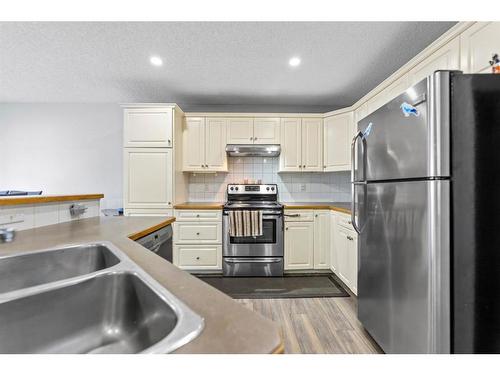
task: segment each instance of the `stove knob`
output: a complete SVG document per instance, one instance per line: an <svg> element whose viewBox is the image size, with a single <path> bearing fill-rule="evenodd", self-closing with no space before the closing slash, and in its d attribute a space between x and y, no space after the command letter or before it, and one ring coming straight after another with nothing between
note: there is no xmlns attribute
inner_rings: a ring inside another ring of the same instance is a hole
<svg viewBox="0 0 500 375"><path fill-rule="evenodd" d="M235 190L238 191L240 189L237 187L235 187Z"/></svg>
<svg viewBox="0 0 500 375"><path fill-rule="evenodd" d="M234 187L230 187L230 190L233 191L234 189Z"/></svg>
<svg viewBox="0 0 500 375"><path fill-rule="evenodd" d="M271 190L274 191L276 189L273 187L271 187Z"/></svg>
<svg viewBox="0 0 500 375"><path fill-rule="evenodd" d="M266 187L266 190L269 191L270 189L270 187Z"/></svg>

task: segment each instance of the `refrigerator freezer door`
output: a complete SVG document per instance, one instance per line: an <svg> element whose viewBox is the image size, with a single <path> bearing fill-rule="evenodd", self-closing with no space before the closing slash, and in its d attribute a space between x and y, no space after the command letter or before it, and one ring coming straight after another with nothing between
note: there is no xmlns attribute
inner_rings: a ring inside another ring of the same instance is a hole
<svg viewBox="0 0 500 375"><path fill-rule="evenodd" d="M363 147L357 142L356 169L354 181L363 180L361 170L363 166L362 159L366 158L366 180L371 181L416 178L439 177L446 177L450 176L449 147L449 90L450 72L436 72L431 76L418 83L358 123L357 128L364 136L367 145Z"/></svg>
<svg viewBox="0 0 500 375"><path fill-rule="evenodd" d="M420 181L369 183L366 189L358 189L357 193L366 197L357 196L357 202L365 202L366 206L359 209L361 224L363 228L359 237L358 316L363 325L386 353L446 353L450 352L449 333L450 322L449 311L449 225L450 219L449 204L450 182L446 180L435 180L431 181Z"/></svg>

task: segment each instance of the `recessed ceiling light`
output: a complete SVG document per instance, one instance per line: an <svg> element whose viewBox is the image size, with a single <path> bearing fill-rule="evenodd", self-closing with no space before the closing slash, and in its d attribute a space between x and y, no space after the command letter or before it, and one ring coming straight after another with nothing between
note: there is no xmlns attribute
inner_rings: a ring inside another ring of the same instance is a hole
<svg viewBox="0 0 500 375"><path fill-rule="evenodd" d="M154 66L161 66L163 65L163 61L160 57L156 56L152 56L151 58L150 56L150 63Z"/></svg>
<svg viewBox="0 0 500 375"><path fill-rule="evenodd" d="M301 59L298 57L292 57L289 61L289 65L293 67L296 67L300 65L301 63Z"/></svg>

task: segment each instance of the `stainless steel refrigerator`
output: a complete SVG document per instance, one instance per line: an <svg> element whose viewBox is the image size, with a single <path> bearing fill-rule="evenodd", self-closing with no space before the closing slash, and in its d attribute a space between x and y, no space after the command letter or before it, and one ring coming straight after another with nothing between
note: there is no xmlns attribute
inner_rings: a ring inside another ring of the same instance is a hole
<svg viewBox="0 0 500 375"><path fill-rule="evenodd" d="M500 227L495 215L500 212L500 200L497 196L500 186L500 76L486 75L466 75L459 72L437 71L358 123L358 132L352 143L353 222L358 234L358 317L366 329L386 353L459 353L500 352L500 302L494 301L500 297Z"/></svg>

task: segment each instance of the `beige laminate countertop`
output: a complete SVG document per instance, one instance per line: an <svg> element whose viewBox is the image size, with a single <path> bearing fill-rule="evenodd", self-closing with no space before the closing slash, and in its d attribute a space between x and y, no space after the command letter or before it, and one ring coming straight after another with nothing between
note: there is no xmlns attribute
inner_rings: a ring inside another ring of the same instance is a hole
<svg viewBox="0 0 500 375"><path fill-rule="evenodd" d="M351 203L341 202L282 202L286 210L287 209L328 209L348 214L351 214Z"/></svg>
<svg viewBox="0 0 500 375"><path fill-rule="evenodd" d="M70 201L85 200L94 200L103 198L105 196L102 194L80 194L76 195L47 195L15 196L10 196L0 197L0 206L20 205L25 204L36 204L56 202Z"/></svg>
<svg viewBox="0 0 500 375"><path fill-rule="evenodd" d="M223 208L224 203L222 202L183 202L185 203L176 204L174 205L174 209L191 209L195 210L197 209L214 210L219 210Z"/></svg>
<svg viewBox="0 0 500 375"><path fill-rule="evenodd" d="M169 217L95 217L46 226L18 232L16 238L12 243L0 244L0 255L9 254L54 247L63 245L101 241L110 241L166 288L205 319L205 327L199 336L189 343L176 350L175 353L283 353L283 345L278 328L273 322L262 317L246 308L212 287L141 246L128 237L138 238L173 222L176 219Z"/></svg>

